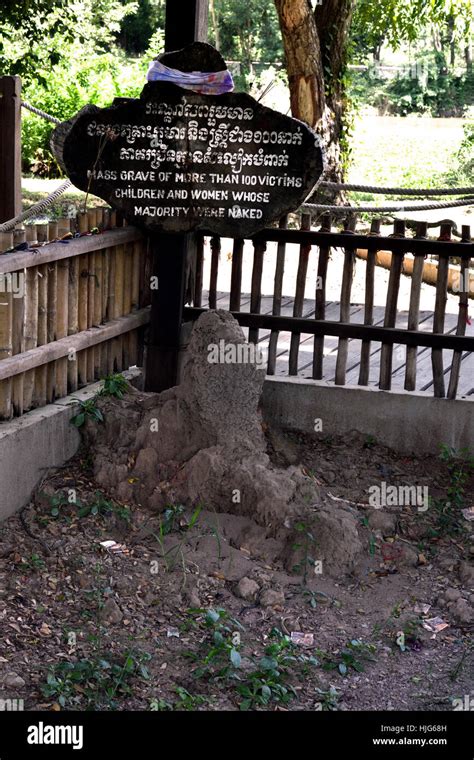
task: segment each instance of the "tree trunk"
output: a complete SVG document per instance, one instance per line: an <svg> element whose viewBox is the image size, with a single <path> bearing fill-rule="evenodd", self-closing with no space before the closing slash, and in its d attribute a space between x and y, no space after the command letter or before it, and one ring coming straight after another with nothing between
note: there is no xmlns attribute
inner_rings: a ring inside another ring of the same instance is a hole
<svg viewBox="0 0 474 760"><path fill-rule="evenodd" d="M341 140L344 136L343 116L346 105L343 75L346 67L348 30L352 14L354 0L326 0L313 11L309 0L275 0L285 51L290 93L292 115L308 123L321 135L326 153L326 179L341 181L343 177Z"/></svg>
<svg viewBox="0 0 474 760"><path fill-rule="evenodd" d="M212 26L213 25L215 46L217 50L220 50L220 35L219 22L215 6L215 0L210 0L209 5L209 10Z"/></svg>
<svg viewBox="0 0 474 760"><path fill-rule="evenodd" d="M328 180L338 182L342 181L344 177L343 156L343 141L347 140L348 136L345 130L344 117L347 106L347 98L345 88L345 73L347 64L348 44L348 36L354 5L354 0L325 0L322 4L316 6L314 13L320 44L322 64L326 74L325 78L326 102L327 106L322 126L322 133L326 147L328 169L326 175Z"/></svg>
<svg viewBox="0 0 474 760"><path fill-rule="evenodd" d="M471 73L473 69L472 42L468 40L464 49L464 56L467 73Z"/></svg>
<svg viewBox="0 0 474 760"><path fill-rule="evenodd" d="M312 127L316 127L324 112L325 103L324 86L324 78L320 47L314 15L308 0L275 0L285 51L287 72L290 91L291 111L293 116L305 122Z"/></svg>

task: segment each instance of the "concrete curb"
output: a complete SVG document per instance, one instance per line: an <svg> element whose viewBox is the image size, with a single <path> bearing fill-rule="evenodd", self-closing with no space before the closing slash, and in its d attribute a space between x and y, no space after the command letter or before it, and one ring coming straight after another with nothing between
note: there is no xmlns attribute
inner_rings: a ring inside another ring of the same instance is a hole
<svg viewBox="0 0 474 760"><path fill-rule="evenodd" d="M474 398L452 400L430 397L424 394L414 392L406 393L351 386L335 386L324 381L270 377L265 382L263 396L263 412L266 421L274 426L309 433L315 432L315 419L321 419L322 435L344 435L354 431L374 437L376 441L401 453L432 454L439 453L439 443L445 443L456 449L474 448Z"/></svg>
<svg viewBox="0 0 474 760"><path fill-rule="evenodd" d="M0 520L10 516L27 503L34 488L49 468L59 467L76 453L81 439L78 429L70 423L71 417L77 412L78 406L77 400L85 400L92 397L102 384L96 383L80 390L74 394L48 406L33 410L18 418L0 425L0 482L2 486L0 493Z"/></svg>

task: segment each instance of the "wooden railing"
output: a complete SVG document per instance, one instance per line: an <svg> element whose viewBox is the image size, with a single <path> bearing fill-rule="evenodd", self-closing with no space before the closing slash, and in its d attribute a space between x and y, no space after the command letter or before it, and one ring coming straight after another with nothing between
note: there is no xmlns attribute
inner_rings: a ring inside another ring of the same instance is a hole
<svg viewBox="0 0 474 760"><path fill-rule="evenodd" d="M244 272L244 239L234 239L229 283L218 290L221 239L210 235L208 308L228 308L247 332L250 341L267 345L267 373L277 373L281 334L289 333L286 370L291 377L300 374L301 336L306 336L305 355L312 379L327 379L325 341L337 338L333 381L337 386L355 382L367 387L377 352L378 387L384 391L392 388L394 346L404 346L404 389L410 391L417 389L417 352L420 347L431 353L433 395L453 399L457 397L460 374L467 353L474 352L474 337L466 334L469 298L465 289L459 292L457 320L448 333L445 329L448 266L451 259L461 260L460 272L466 283L474 247L468 228L463 228L463 240L453 243L449 225L443 225L438 241L426 239L426 225L420 223L415 237L406 237L403 222L396 221L393 236L379 236L379 222L373 222L371 235L354 233L348 224L343 232L332 232L327 218L319 231L311 230L309 217L303 214L300 229L288 229L284 218L278 228L266 229L253 238L253 260L248 304L244 303L242 288ZM44 226L28 226L7 243L29 239L30 250L15 250L0 256L0 418L5 420L75 392L79 387L142 362L144 347L144 329L150 318L150 263L145 236L133 227L115 227L115 214L102 209ZM420 300L424 259L427 254L438 257L438 276L432 299L431 330L421 323ZM194 320L203 312L205 235L197 236L197 262L192 305L185 308L184 320ZM351 321L353 275L357 250L365 250L365 291L361 322ZM374 304L381 292L375 292L377 251L391 251L390 270L382 319ZM397 324L397 301L406 255L413 254L410 264L410 295L405 327ZM330 257L344 257L338 302L328 306L327 290ZM283 288L289 243L299 247L295 289L291 297ZM273 293L262 295L262 277L267 245L276 243ZM308 314L305 297L311 252L317 252L315 295ZM35 247L35 238L53 239L46 245ZM60 240L71 229L83 236ZM442 352L450 352L449 372ZM357 371L353 360L358 345Z"/></svg>
<svg viewBox="0 0 474 760"><path fill-rule="evenodd" d="M406 236L404 221L395 221L393 236L380 236L380 221L373 221L370 235L355 233L349 222L342 232L332 232L330 219L326 216L319 231L310 230L310 217L303 214L300 229L287 229L287 219L282 219L278 228L264 230L253 238L253 263L249 311L241 310L243 240L236 239L233 245L229 309L242 326L248 328L249 341L258 342L260 330L272 331L265 338L268 345L267 373L275 374L279 333L283 331L291 334L287 368L290 376L297 376L301 334L313 335L311 378L318 379L324 378L324 352L325 336L337 336L338 342L334 381L336 385L345 385L348 368L348 348L351 341L360 341L358 385L368 386L374 343L380 342L378 387L384 391L392 388L393 350L396 344L406 347L404 390L415 391L417 379L417 348L424 347L431 349L431 358L434 396L456 398L462 361L468 352L474 352L474 337L466 335L469 295L466 288L460 287L457 322L454 329L445 334L448 269L450 259L460 259L460 283L469 282L469 269L474 250L469 227L463 227L461 241L453 242L449 223L441 225L439 240L427 239L427 223L419 223L415 236ZM420 299L424 259L428 254L439 259L436 286L433 290L432 331L420 328ZM365 289L363 323L350 323L352 283L357 249L366 250ZM374 298L376 255L381 250L392 253L382 324L374 324ZM291 316L281 315L283 277L287 255L286 246L291 243L299 245L299 260ZM331 253L344 256L337 320L326 318L326 294L328 266ZM266 247L268 242L277 242L277 248L271 313L261 313L262 293L262 268ZM407 254L412 254L411 287L406 328L397 327L397 305L404 260ZM317 277L312 313L303 318L303 306L308 267L308 259L312 246L318 250ZM217 288L221 242L216 236L210 238L211 258L208 306L215 309L217 302ZM185 319L196 319L202 311L203 286L202 279L203 245L198 247L198 262L194 306L185 309ZM453 351L448 373L443 361L443 351ZM447 390L444 377L448 374L449 380Z"/></svg>
<svg viewBox="0 0 474 760"><path fill-rule="evenodd" d="M31 225L17 232L15 242L28 235L32 249L12 251L0 256L0 419L8 419L72 393L80 387L141 362L143 342L138 336L149 319L149 287L144 285L147 274L146 238L133 227L111 228L115 223L115 215L93 209L76 220L63 220L45 225ZM78 229L83 236L60 240L71 228ZM35 239L45 243L48 238L58 241L35 248ZM97 234L85 234L92 229L97 230Z"/></svg>

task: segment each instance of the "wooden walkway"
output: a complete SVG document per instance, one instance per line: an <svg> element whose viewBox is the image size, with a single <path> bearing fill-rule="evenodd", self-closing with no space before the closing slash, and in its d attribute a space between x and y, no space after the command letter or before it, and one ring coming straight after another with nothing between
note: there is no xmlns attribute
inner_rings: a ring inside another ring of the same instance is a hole
<svg viewBox="0 0 474 760"><path fill-rule="evenodd" d="M417 374L416 391L433 397L433 380L430 348L420 347L417 354ZM462 357L458 393L458 397L474 397L474 353L465 352ZM314 336L301 334L298 362L298 377L311 378L312 370ZM406 347L395 343L393 351L392 390L400 391L404 389L406 358ZM335 378L338 338L326 335L324 345L324 380L333 383ZM359 376L361 341L349 339L346 385L357 385ZM280 332L278 342L277 359L275 376L288 376L288 363L291 334L287 332ZM371 352L369 386L378 387L380 364L381 344L373 342ZM420 311L419 330L430 332L433 328L433 311ZM364 313L364 304L351 303L350 321L357 324L363 323ZM340 303L329 300L326 305L326 319L338 321L340 317ZM445 326L445 334L455 334L458 314L446 313ZM282 316L292 316L294 301L293 297L283 297L281 312ZM217 292L217 309L229 310L229 293ZM315 312L315 300L304 299L303 318L312 318ZM273 296L262 296L261 314L272 314ZM448 381L452 358L452 351L443 350L444 373ZM408 311L397 311L396 327L403 329L407 327ZM383 325L385 307L374 306L374 325ZM264 352L268 346L270 331L261 329L259 337L259 344ZM250 294L242 294L241 312L250 312ZM474 323L466 326L466 335L474 335ZM203 305L207 300L207 292L203 292ZM247 338L248 329L242 328Z"/></svg>

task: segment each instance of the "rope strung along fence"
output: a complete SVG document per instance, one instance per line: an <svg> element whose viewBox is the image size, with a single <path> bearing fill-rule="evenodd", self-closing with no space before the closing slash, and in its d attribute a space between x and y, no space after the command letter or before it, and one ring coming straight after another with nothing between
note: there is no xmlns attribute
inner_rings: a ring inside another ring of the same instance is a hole
<svg viewBox="0 0 474 760"><path fill-rule="evenodd" d="M470 195L474 194L474 187L460 188L428 189L407 188L385 187L381 187L365 185L338 183L326 181L320 181L319 186L334 190L338 190L366 192L377 194L416 196L422 196L429 197L431 196Z"/></svg>
<svg viewBox="0 0 474 760"><path fill-rule="evenodd" d="M13 219L12 219L0 224L0 233L7 232L14 229L16 225L28 219L38 215L54 202L57 198L67 190L72 184L70 180L67 180L43 200L39 202Z"/></svg>
<svg viewBox="0 0 474 760"><path fill-rule="evenodd" d="M40 117L54 124L60 124L61 120L48 114L40 109L33 106L27 102L22 100L20 105Z"/></svg>
<svg viewBox="0 0 474 760"><path fill-rule="evenodd" d="M454 201L410 204L406 205L378 206L340 206L317 204L306 203L301 206L302 209L307 209L313 211L326 211L335 214L362 213L387 213L411 211L424 211L474 205L474 196L470 198L465 198Z"/></svg>

